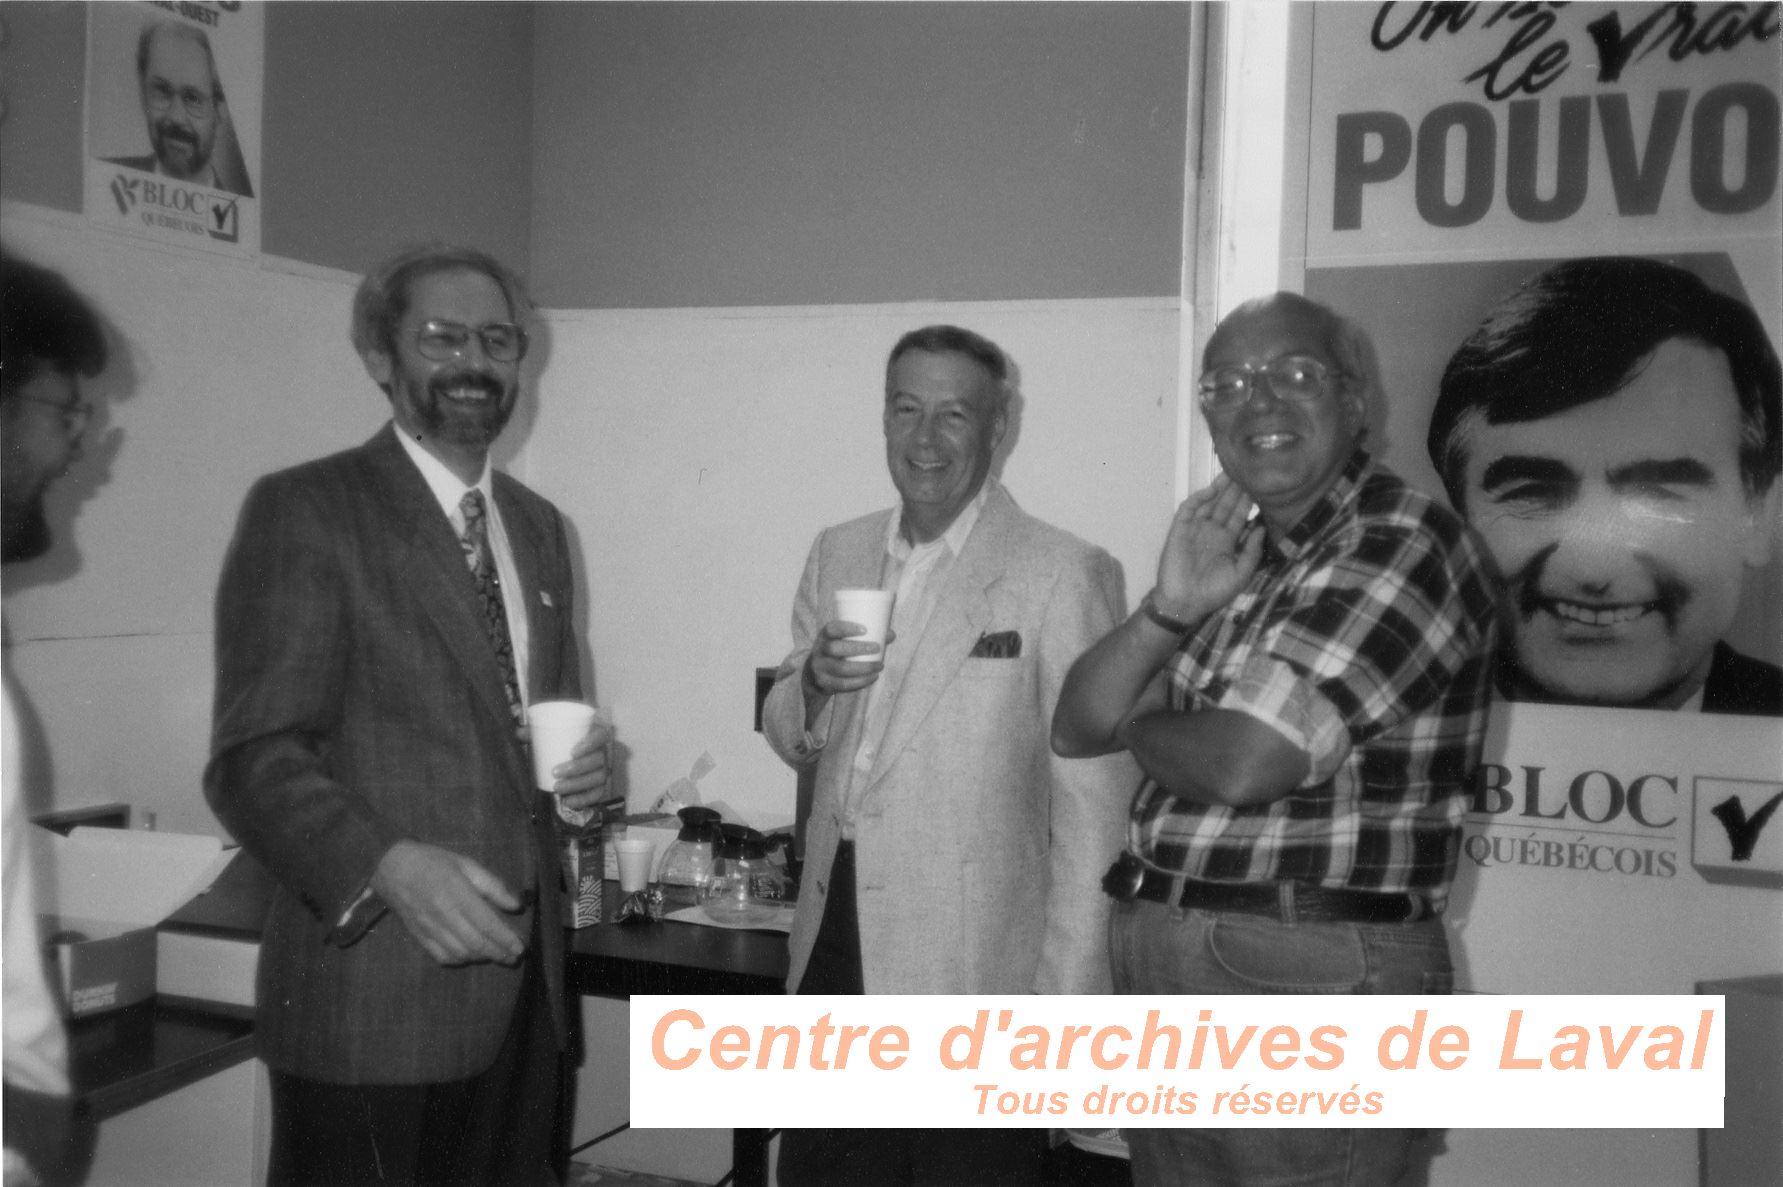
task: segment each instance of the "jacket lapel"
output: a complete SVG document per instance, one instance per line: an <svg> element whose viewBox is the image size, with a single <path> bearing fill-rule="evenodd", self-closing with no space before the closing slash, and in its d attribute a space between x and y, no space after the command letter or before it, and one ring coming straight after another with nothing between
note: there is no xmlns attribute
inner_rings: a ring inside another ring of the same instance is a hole
<svg viewBox="0 0 1783 1187"><path fill-rule="evenodd" d="M511 481L505 474L492 474L495 499L514 562L519 589L514 594L523 600L520 608L530 623L528 655L528 701L539 698L542 690L557 688L560 676L556 669L558 658L547 632L541 628L541 616L536 610L537 601L545 592L554 598L563 597L563 591L546 590L541 569L541 559L547 549L544 528L510 492Z"/></svg>
<svg viewBox="0 0 1783 1187"><path fill-rule="evenodd" d="M392 426L368 445L367 458L373 469L381 503L393 527L393 565L404 574L407 587L426 618L432 623L493 722L499 723L498 734L513 741L503 751L519 788L530 783L511 718L500 667L480 621L475 586L460 544L422 476L404 452Z"/></svg>
<svg viewBox="0 0 1783 1187"><path fill-rule="evenodd" d="M936 592L935 604L895 704L863 795L871 795L887 771L920 730L943 693L954 680L980 634L989 626L991 616L990 589L1000 580L1015 508L1007 493L998 486L988 498L962 552Z"/></svg>

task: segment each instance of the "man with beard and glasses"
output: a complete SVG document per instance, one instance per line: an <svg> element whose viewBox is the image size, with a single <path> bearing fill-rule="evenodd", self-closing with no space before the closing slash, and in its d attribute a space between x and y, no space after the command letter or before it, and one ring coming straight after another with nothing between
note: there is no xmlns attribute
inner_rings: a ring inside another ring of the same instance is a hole
<svg viewBox="0 0 1783 1187"><path fill-rule="evenodd" d="M1428 449L1453 503L1485 538L1507 585L1515 625L1499 666L1499 686L1511 700L1783 716L1783 669L1737 652L1721 639L1736 618L1746 572L1769 561L1777 519L1776 479L1782 466L1779 359L1753 309L1673 264L1638 258L1583 258L1548 268L1492 309L1448 361L1429 430Z"/></svg>
<svg viewBox="0 0 1783 1187"><path fill-rule="evenodd" d="M1456 515L1373 461L1364 444L1372 356L1359 332L1325 306L1280 292L1240 307L1220 323L1206 346L1199 402L1224 473L1181 505L1161 550L1155 586L1136 613L1088 650L1067 675L1051 731L1054 750L1068 756L1129 750L1146 775L1130 803L1127 847L1102 884L1115 901L1109 934L1116 992L1144 994L1449 993L1453 973L1442 913L1458 865L1463 811L1483 749L1497 621L1486 556ZM1399 1182L1415 1164L1416 1132L1400 1130L1182 1128L1129 1130L1135 1183L1372 1187Z"/></svg>
<svg viewBox="0 0 1783 1187"><path fill-rule="evenodd" d="M245 178L224 175L214 158L219 131L229 116L209 37L202 29L172 20L147 24L139 37L136 58L139 93L152 152L146 156L111 158L108 163L149 172L176 180L253 196Z"/></svg>
<svg viewBox="0 0 1783 1187"><path fill-rule="evenodd" d="M436 245L403 252L369 272L353 300L352 338L367 371L390 400L393 421L362 446L263 478L248 494L217 593L215 730L204 790L221 820L278 881L259 961L257 1043L272 1075L271 1183L552 1183L561 1169L556 1132L566 1043L563 894L552 796L534 789L522 725L527 702L580 696L569 543L557 509L489 464L489 451L517 404L531 303L516 276L481 251ZM569 810L591 809L615 793L605 766L610 729L597 723L557 773L556 802Z"/></svg>
<svg viewBox="0 0 1783 1187"><path fill-rule="evenodd" d="M47 975L37 914L40 866L27 816L18 694L11 671L9 650L3 674L0 798L5 803L0 838L4 846L4 1126L5 1184L64 1183L80 1179L92 1152L93 1122L71 1095L67 1045L58 1002ZM102 372L108 354L98 315L58 274L5 255L0 258L0 557L8 565L42 556L54 543L42 503L49 486L79 458L82 437L95 409L82 398L78 379Z"/></svg>

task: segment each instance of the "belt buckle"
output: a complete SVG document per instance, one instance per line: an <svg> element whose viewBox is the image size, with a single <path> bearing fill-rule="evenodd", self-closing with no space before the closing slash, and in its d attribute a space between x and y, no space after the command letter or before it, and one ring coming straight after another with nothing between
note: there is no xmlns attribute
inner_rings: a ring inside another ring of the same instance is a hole
<svg viewBox="0 0 1783 1187"><path fill-rule="evenodd" d="M1123 851L1102 877L1101 889L1117 902L1131 902L1137 898L1145 877L1145 864L1132 853Z"/></svg>

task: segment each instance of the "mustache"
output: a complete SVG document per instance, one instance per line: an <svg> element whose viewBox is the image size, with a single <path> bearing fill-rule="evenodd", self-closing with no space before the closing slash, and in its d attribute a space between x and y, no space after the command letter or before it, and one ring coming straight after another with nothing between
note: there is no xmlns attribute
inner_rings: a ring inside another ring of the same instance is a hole
<svg viewBox="0 0 1783 1187"><path fill-rule="evenodd" d="M192 147L196 148L199 142L196 132L192 129L183 124L164 120L157 123L157 133L162 139L182 142Z"/></svg>
<svg viewBox="0 0 1783 1187"><path fill-rule="evenodd" d="M444 398L448 389L469 387L482 392L494 400L500 400L508 394L508 386L495 376L487 372L479 370L456 370L434 375L428 382L428 393L436 398Z"/></svg>
<svg viewBox="0 0 1783 1187"><path fill-rule="evenodd" d="M1506 576L1519 620L1526 621L1542 608L1545 601L1578 599L1555 599L1541 592L1547 568L1558 548L1558 543L1552 543L1536 551L1523 566ZM1654 565L1636 554L1634 558L1649 573L1654 585L1653 605L1665 622L1668 630L1675 629L1678 618L1691 598L1689 587L1668 570Z"/></svg>

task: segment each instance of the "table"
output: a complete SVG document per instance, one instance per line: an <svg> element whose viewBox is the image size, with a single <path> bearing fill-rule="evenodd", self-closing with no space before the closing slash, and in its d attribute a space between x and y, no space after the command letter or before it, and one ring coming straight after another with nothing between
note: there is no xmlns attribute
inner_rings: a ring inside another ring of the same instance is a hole
<svg viewBox="0 0 1783 1187"><path fill-rule="evenodd" d="M70 1076L75 1093L90 1107L96 1120L103 1120L202 1080L207 1076L250 1059L255 1053L252 1013L244 1010L159 996L138 1004L69 1023Z"/></svg>
<svg viewBox="0 0 1783 1187"><path fill-rule="evenodd" d="M648 925L601 924L569 933L568 984L573 993L625 999L634 994L782 994L788 969L787 936L777 932L733 930L667 921ZM769 1130L733 1129L732 1160L735 1187L767 1187Z"/></svg>
<svg viewBox="0 0 1783 1187"><path fill-rule="evenodd" d="M605 924L570 932L568 982L573 991L587 995L621 998L635 994L778 994L783 992L788 968L787 936L778 932L737 930L668 921L642 925Z"/></svg>

